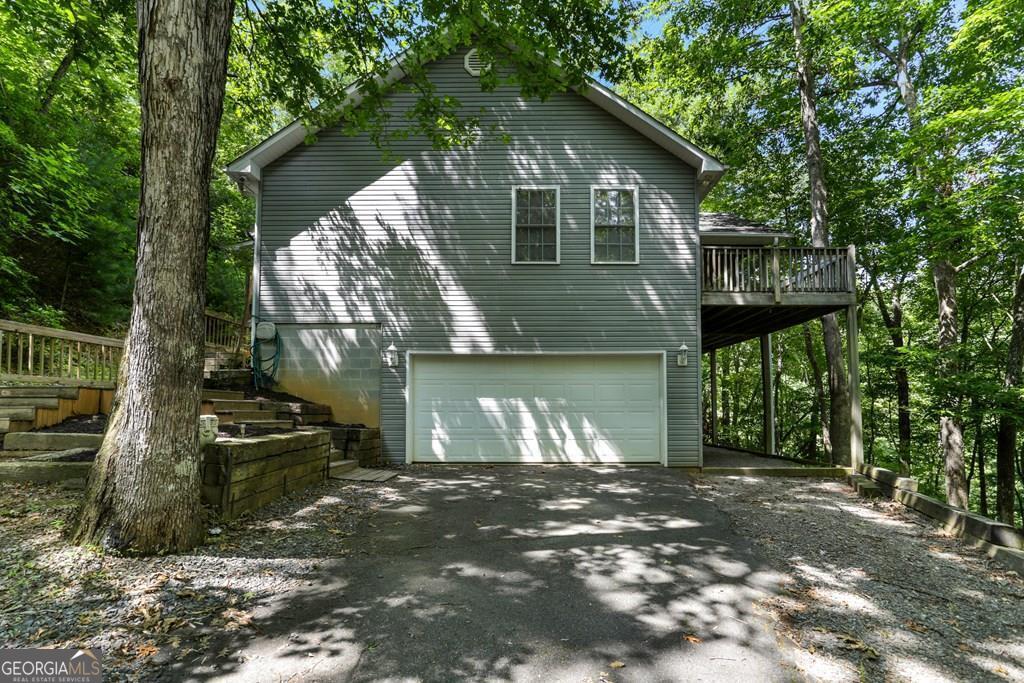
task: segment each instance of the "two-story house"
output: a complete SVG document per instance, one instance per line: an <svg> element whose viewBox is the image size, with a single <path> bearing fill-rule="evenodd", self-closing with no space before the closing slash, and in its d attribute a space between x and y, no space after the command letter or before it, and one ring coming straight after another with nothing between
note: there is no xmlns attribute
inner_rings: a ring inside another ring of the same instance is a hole
<svg viewBox="0 0 1024 683"><path fill-rule="evenodd" d="M700 466L702 462L702 340L717 331L702 328L702 290L719 276L706 277L697 213L701 200L725 171L721 162L601 85L557 95L543 102L526 100L513 87L481 92L472 52L464 49L427 66L432 83L503 133L464 148L442 151L417 136L395 142L384 156L367 135L347 136L338 129L320 130L314 144L303 144L307 130L295 122L230 163L228 171L257 201L253 320L274 322L279 338L278 384L285 391L332 406L335 421L381 425L384 457L394 462L616 463ZM718 227L705 235L705 251L733 260L734 277L720 285L718 306L741 306L745 294L768 297L746 302L763 315L719 337L723 345L779 329L781 298L768 291L783 276L765 263L773 237L764 231ZM844 249L820 264L844 295L810 311L803 300L801 320L846 306L852 286ZM397 119L416 102L412 93L396 92L389 103ZM757 261L762 282L749 280Z"/></svg>

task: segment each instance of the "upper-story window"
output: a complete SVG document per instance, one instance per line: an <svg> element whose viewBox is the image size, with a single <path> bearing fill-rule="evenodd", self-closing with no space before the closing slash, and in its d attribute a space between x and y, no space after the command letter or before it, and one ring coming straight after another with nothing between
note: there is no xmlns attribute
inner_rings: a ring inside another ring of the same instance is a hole
<svg viewBox="0 0 1024 683"><path fill-rule="evenodd" d="M513 244L512 263L558 263L560 256L559 242L560 218L560 202L559 189L555 187L518 187L513 189L512 236Z"/></svg>
<svg viewBox="0 0 1024 683"><path fill-rule="evenodd" d="M637 189L630 187L591 187L592 263L602 263L635 264L639 263L639 211Z"/></svg>

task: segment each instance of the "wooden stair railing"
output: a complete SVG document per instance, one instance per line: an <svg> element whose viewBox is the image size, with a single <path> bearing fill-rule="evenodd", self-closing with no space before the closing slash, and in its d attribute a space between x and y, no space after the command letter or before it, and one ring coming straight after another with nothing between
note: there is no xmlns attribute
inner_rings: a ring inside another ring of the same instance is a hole
<svg viewBox="0 0 1024 683"><path fill-rule="evenodd" d="M123 349L123 340L3 320L0 320L0 379L13 381L70 380L76 384L107 384L115 381Z"/></svg>
<svg viewBox="0 0 1024 683"><path fill-rule="evenodd" d="M111 385L116 381L124 344L124 340L4 320L0 320L0 381L57 382L76 386ZM207 311L205 319L206 347L213 350L236 352L240 350L243 338L242 323L226 314Z"/></svg>

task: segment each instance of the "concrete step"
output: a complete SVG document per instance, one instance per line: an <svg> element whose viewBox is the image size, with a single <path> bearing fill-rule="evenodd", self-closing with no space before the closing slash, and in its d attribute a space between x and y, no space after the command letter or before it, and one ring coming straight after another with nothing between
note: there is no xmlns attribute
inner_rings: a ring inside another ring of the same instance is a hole
<svg viewBox="0 0 1024 683"><path fill-rule="evenodd" d="M859 474L851 474L849 478L849 482L851 486L856 492L859 495L866 498L877 498L882 496L881 488L873 481L869 478Z"/></svg>
<svg viewBox="0 0 1024 683"><path fill-rule="evenodd" d="M245 400L245 393L241 391L210 389L204 389L202 391L202 400Z"/></svg>
<svg viewBox="0 0 1024 683"><path fill-rule="evenodd" d="M0 397L0 408L13 407L27 407L58 408L60 398L54 397Z"/></svg>
<svg viewBox="0 0 1024 683"><path fill-rule="evenodd" d="M238 423L265 420L277 420L277 415L273 411L253 410L246 410L230 411L216 410L215 415L224 423Z"/></svg>
<svg viewBox="0 0 1024 683"><path fill-rule="evenodd" d="M354 460L341 460L330 463L329 474L329 478L335 478L339 475L354 470L358 467L358 462Z"/></svg>
<svg viewBox="0 0 1024 683"><path fill-rule="evenodd" d="M78 388L74 387L48 386L11 386L9 387L0 387L0 398L19 398L30 397L34 398L41 397L64 398L73 399L78 397Z"/></svg>
<svg viewBox="0 0 1024 683"><path fill-rule="evenodd" d="M215 412L232 411L252 411L267 410L261 401L253 400L235 400L213 399L206 401L212 404Z"/></svg>
<svg viewBox="0 0 1024 683"><path fill-rule="evenodd" d="M98 434L90 434L43 432L13 432L5 435L3 444L5 450L25 450L48 451L66 450L72 448L99 448L104 435Z"/></svg>
<svg viewBox="0 0 1024 683"><path fill-rule="evenodd" d="M35 407L29 406L0 406L0 418L6 418L9 420L22 420L31 421L35 419Z"/></svg>
<svg viewBox="0 0 1024 683"><path fill-rule="evenodd" d="M257 419L255 420L242 420L235 423L236 424L244 424L248 426L287 429L293 429L295 424L290 420L279 420L273 419L261 420Z"/></svg>

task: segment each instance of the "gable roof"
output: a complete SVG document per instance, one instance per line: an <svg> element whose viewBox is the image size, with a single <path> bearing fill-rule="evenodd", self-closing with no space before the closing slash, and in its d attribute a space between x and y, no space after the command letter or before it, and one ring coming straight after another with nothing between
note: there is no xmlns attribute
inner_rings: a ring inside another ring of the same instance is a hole
<svg viewBox="0 0 1024 683"><path fill-rule="evenodd" d="M667 126L593 79L588 79L587 86L578 93L586 99L697 170L697 190L699 199L703 199L724 173L726 167L713 156L677 134ZM307 128L301 121L296 120L268 137L245 152L227 165L226 171L245 192L253 192L259 184L262 169L303 142L308 134L317 132L319 128ZM410 50L392 59L390 70L383 76L375 78L378 86L387 87L397 82L406 75L405 62L413 58ZM359 106L364 99L359 82L349 86L339 108L343 110Z"/></svg>

